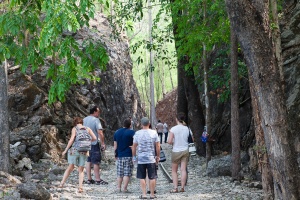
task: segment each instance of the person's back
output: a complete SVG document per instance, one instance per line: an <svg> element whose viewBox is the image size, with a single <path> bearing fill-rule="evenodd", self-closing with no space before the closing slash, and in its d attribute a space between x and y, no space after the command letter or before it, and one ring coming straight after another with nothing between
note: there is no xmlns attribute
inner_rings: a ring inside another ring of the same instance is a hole
<svg viewBox="0 0 300 200"><path fill-rule="evenodd" d="M173 152L178 152L183 151L187 149L188 149L188 141L189 131L188 127L180 124L171 128L171 130L170 130L174 135Z"/></svg>
<svg viewBox="0 0 300 200"><path fill-rule="evenodd" d="M121 128L117 130L114 136L114 141L116 141L118 145L117 152L118 157L132 157L132 151L130 147L133 143L133 137L135 133L133 130L126 128Z"/></svg>
<svg viewBox="0 0 300 200"><path fill-rule="evenodd" d="M157 132L159 133L163 133L163 128L164 128L162 123L160 121L156 126Z"/></svg>
<svg viewBox="0 0 300 200"><path fill-rule="evenodd" d="M95 117L90 115L90 116L85 117L83 120L83 124L91 129L95 135L97 139L96 141L92 142L93 145L97 144L98 140L98 130L101 129L102 129L101 124L99 119Z"/></svg>
<svg viewBox="0 0 300 200"><path fill-rule="evenodd" d="M168 126L165 122L163 125L163 133L167 133L168 131Z"/></svg>
<svg viewBox="0 0 300 200"><path fill-rule="evenodd" d="M144 129L137 131L134 136L134 142L137 143L138 143L138 148L137 152L138 156L138 163L140 164L151 163L155 163L155 144L157 141L157 134L155 130L149 129Z"/></svg>
<svg viewBox="0 0 300 200"><path fill-rule="evenodd" d="M128 118L124 120L123 124L123 128L118 129L115 133L114 136L114 142L115 158L117 162L117 192L120 192L121 190L122 183L124 182L124 186L123 191L126 192L128 191L127 188L130 179L132 175L133 166L132 157L132 152L131 147L133 144L133 137L135 133L134 131L130 129L131 127L131 120Z"/></svg>

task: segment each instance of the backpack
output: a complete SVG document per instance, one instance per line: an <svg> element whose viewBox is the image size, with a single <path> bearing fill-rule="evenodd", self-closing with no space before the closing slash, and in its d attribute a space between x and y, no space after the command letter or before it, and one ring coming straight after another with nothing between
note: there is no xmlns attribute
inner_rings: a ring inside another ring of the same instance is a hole
<svg viewBox="0 0 300 200"><path fill-rule="evenodd" d="M87 128L83 126L83 127L80 128L76 126L76 137L73 145L76 150L80 152L86 152L91 150L91 137L88 132Z"/></svg>

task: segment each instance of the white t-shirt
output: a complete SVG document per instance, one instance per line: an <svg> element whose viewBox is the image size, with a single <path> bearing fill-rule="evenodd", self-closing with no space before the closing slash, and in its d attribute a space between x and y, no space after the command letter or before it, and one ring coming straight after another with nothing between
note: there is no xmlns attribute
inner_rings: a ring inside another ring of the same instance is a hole
<svg viewBox="0 0 300 200"><path fill-rule="evenodd" d="M180 124L171 128L170 132L172 132L174 134L173 149L172 151L175 152L179 152L184 151L188 149L188 144L189 128L186 126ZM192 132L190 130L191 134L192 136Z"/></svg>
<svg viewBox="0 0 300 200"><path fill-rule="evenodd" d="M138 157L138 164L143 164L154 163L156 162L155 157L155 150L156 142L160 142L159 141L158 135L156 131L151 129L140 129L142 130L137 131L134 136L133 143L137 143L138 144L137 151Z"/></svg>
<svg viewBox="0 0 300 200"><path fill-rule="evenodd" d="M163 133L167 133L168 131L168 125L165 123L164 122L163 129Z"/></svg>

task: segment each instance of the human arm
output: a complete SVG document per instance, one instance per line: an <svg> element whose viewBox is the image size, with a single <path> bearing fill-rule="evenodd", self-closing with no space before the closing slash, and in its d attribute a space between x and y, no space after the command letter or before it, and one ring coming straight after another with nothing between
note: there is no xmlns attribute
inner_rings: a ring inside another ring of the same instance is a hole
<svg viewBox="0 0 300 200"><path fill-rule="evenodd" d="M156 144L156 163L158 163L160 159L160 142L156 142L155 146Z"/></svg>
<svg viewBox="0 0 300 200"><path fill-rule="evenodd" d="M104 137L104 135L102 129L98 129L98 135L100 139L101 143L101 149L105 150L106 146L105 148Z"/></svg>
<svg viewBox="0 0 300 200"><path fill-rule="evenodd" d="M92 139L91 141L96 141L96 139L97 139L95 135L91 129L87 127L88 132Z"/></svg>
<svg viewBox="0 0 300 200"><path fill-rule="evenodd" d="M114 148L115 158L116 160L118 156L117 153L117 141L114 141Z"/></svg>
<svg viewBox="0 0 300 200"><path fill-rule="evenodd" d="M167 140L168 144L173 145L174 133L170 131L168 137L168 142Z"/></svg>
<svg viewBox="0 0 300 200"><path fill-rule="evenodd" d="M132 152L133 160L136 160L136 149L138 145L138 143L133 143L132 148Z"/></svg>
<svg viewBox="0 0 300 200"><path fill-rule="evenodd" d="M71 132L71 137L68 143L66 148L65 149L62 153L63 157L65 155L68 150L72 145L75 139L76 135L76 131L75 127L74 127Z"/></svg>

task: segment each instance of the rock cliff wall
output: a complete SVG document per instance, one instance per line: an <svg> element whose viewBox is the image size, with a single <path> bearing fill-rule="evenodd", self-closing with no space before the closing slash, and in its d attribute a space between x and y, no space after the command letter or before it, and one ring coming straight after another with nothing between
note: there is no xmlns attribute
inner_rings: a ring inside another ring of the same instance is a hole
<svg viewBox="0 0 300 200"><path fill-rule="evenodd" d="M9 69L9 104L10 116L9 120L11 133L11 144L14 145L11 149L11 156L14 160L15 164L25 157L30 157L34 162L47 155L58 161L60 157L60 150L65 147L72 125L73 118L77 116L84 117L89 114L89 108L93 105L98 105L102 111L100 116L102 125L104 129L106 144L113 145L113 137L114 131L121 127L124 119L130 116L139 120L144 115L144 111L141 105L139 94L132 76L132 63L129 53L128 44L124 38L117 40L111 39L111 30L105 17L99 14L90 23L90 28L85 28L78 32L74 37L80 42L87 38L99 41L104 45L110 58L106 71L95 70L95 75L101 78L100 82L92 82L86 81L85 85L75 85L68 93L65 103L58 102L49 106L47 103L49 84L49 80L46 79L46 74L47 66L41 67L38 71L33 74L22 74L19 70Z"/></svg>

